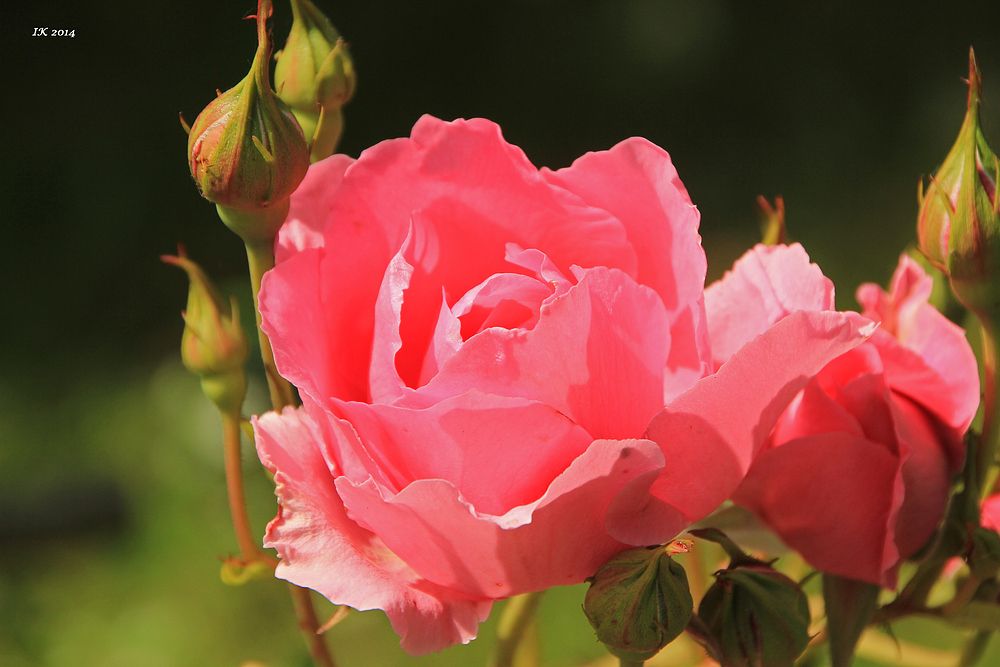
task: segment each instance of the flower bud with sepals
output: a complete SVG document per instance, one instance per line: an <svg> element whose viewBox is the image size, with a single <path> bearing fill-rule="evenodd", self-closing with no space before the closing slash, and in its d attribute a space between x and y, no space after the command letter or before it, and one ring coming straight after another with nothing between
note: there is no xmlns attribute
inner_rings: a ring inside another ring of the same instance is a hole
<svg viewBox="0 0 1000 667"><path fill-rule="evenodd" d="M311 161L326 158L334 152L343 129L343 117L341 109L353 96L356 84L355 70L346 44L328 18L309 0L291 0L294 19L285 47L276 56L275 81L279 97L290 107L299 123L312 150Z"/></svg>
<svg viewBox="0 0 1000 667"><path fill-rule="evenodd" d="M1000 214L998 210L997 183L1000 176L1000 161L985 140L980 124L981 77L973 52L970 48L969 67L969 90L967 112L957 140L927 188L920 196L920 211L918 219L918 236L921 250L934 265L950 277L953 289L960 301L982 319L993 319L1000 315L1000 285L997 280L1000 275Z"/></svg>
<svg viewBox="0 0 1000 667"><path fill-rule="evenodd" d="M751 557L743 552L718 529L703 529L690 532L695 536L719 543L731 557L730 566L716 573L716 580L706 592L698 608L698 615L714 636L727 667L784 667L792 665L808 644L810 617L806 595L795 582L772 568L769 564Z"/></svg>
<svg viewBox="0 0 1000 667"><path fill-rule="evenodd" d="M269 65L271 42L266 23L271 13L270 0L259 0L257 16L258 47L249 73L239 84L218 96L198 117L192 125L188 142L188 154L190 171L203 196L217 204L221 215L226 211L239 221L237 225L250 225L249 229L233 228L242 237L273 238L285 215L259 213L272 207L287 209L287 199L303 179L309 166L308 151L303 134L290 110L274 93L270 86ZM254 225L267 226L266 230L253 229Z"/></svg>
<svg viewBox="0 0 1000 667"><path fill-rule="evenodd" d="M598 638L612 654L626 661L641 662L651 658L684 631L693 613L693 603L684 569L670 555L689 550L684 542L675 542L668 545L650 548L640 547L620 552L603 565L590 580L591 584L585 597L584 611Z"/></svg>
<svg viewBox="0 0 1000 667"><path fill-rule="evenodd" d="M228 308L222 301L207 275L179 249L178 256L162 256L162 261L180 267L189 275L190 283L187 307L182 315L185 323L181 346L182 360L186 368L200 377L203 392L223 414L239 413L246 392L247 382L244 367L249 348L240 320L237 300L232 296Z"/></svg>

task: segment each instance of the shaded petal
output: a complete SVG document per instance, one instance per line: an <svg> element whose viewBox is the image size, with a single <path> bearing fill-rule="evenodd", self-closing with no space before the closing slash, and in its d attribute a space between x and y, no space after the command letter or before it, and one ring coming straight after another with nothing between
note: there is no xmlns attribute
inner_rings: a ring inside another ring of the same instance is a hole
<svg viewBox="0 0 1000 667"><path fill-rule="evenodd" d="M611 528L613 537L630 544L657 544L673 537L658 526L671 525L676 511L682 512L690 524L704 517L726 500L739 483L782 412L813 375L834 358L862 342L874 325L853 314L799 311L788 316L743 347L714 375L704 378L655 416L650 423L647 436L659 444L669 464L651 488L654 497L642 511L620 517Z"/></svg>
<svg viewBox="0 0 1000 667"><path fill-rule="evenodd" d="M834 306L834 288L832 282L824 276L818 266L809 262L809 257L798 243L787 246L783 245L767 246L759 244L745 253L721 279L708 287L705 292L705 303L714 364L716 369L745 344L787 315L797 310L832 310Z"/></svg>
<svg viewBox="0 0 1000 667"><path fill-rule="evenodd" d="M367 525L379 533L385 544L425 578L473 597L501 598L554 586L580 583L625 546L609 537L605 529L605 514L612 500L632 479L663 466L663 458L655 444L644 440L607 441L597 440L551 484L543 497L532 504L515 508L500 517L479 514L449 481L429 479L415 482L394 497L384 497L374 483L354 484L345 478L337 479L337 488L350 513L363 516Z"/></svg>
<svg viewBox="0 0 1000 667"><path fill-rule="evenodd" d="M621 271L600 268L583 271L583 279L563 296L542 307L539 322L532 331L488 329L469 339L426 386L405 396L396 405L420 408L473 389L499 395L529 398L552 406L586 429L593 438L641 436L650 418L662 407L664 366L670 345L666 313L655 291L637 284Z"/></svg>
<svg viewBox="0 0 1000 667"><path fill-rule="evenodd" d="M788 442L761 454L733 496L735 501L753 512L813 566L822 571L891 588L895 587L895 568L900 559L893 540L896 509L898 459L878 444L840 433L809 436Z"/></svg>
<svg viewBox="0 0 1000 667"><path fill-rule="evenodd" d="M441 650L455 643L466 643L475 637L479 623L489 615L491 600L466 598L424 580L387 548L378 537L363 529L348 517L334 485L334 478L318 448L322 435L304 412L286 408L282 415L268 413L254 420L257 448L262 461L274 474L280 509L278 516L269 524L264 545L276 548L281 559L275 575L298 585L315 589L336 604L345 604L360 610L384 609L406 652L415 655Z"/></svg>

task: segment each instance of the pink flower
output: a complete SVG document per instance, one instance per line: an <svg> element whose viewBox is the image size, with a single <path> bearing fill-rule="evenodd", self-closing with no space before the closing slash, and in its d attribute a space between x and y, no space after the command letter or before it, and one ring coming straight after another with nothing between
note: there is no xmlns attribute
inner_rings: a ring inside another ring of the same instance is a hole
<svg viewBox="0 0 1000 667"><path fill-rule="evenodd" d="M952 476L961 469L965 454L962 436L972 421L980 399L976 360L962 331L927 303L933 281L914 260L903 254L888 293L873 284L862 285L856 293L865 317L882 322L870 340L836 359L815 376L784 413L733 499L752 511L818 570L894 589L900 563L922 547L942 520ZM712 330L714 293L733 301L741 291L731 277L707 291L709 326Z"/></svg>
<svg viewBox="0 0 1000 667"><path fill-rule="evenodd" d="M995 494L986 499L983 503L981 509L981 525L986 528L1000 532L1000 494Z"/></svg>
<svg viewBox="0 0 1000 667"><path fill-rule="evenodd" d="M703 301L705 260L697 230L699 217L665 152L643 139L629 139L606 152L586 154L566 170L538 170L486 120L446 122L424 116L408 138L380 143L353 161L340 155L314 165L292 201L289 219L278 238L277 267L265 276L259 304L279 370L299 388L304 406L256 419L257 451L275 475L280 512L265 536L282 559L278 575L357 609L385 609L407 652L420 654L472 639L496 599L558 585L579 583L626 546L664 542L712 510L734 490L761 441L757 422L774 418L810 375L863 337L854 326L837 313L796 313L743 349L719 374L699 381L711 368ZM659 417L648 440L647 425L672 400L675 410Z"/></svg>

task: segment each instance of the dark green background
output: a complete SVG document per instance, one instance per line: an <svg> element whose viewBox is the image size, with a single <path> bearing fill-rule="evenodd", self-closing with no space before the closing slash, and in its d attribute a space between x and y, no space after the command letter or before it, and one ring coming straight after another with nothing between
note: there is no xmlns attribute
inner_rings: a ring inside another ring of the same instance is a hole
<svg viewBox="0 0 1000 667"><path fill-rule="evenodd" d="M300 648L267 648L268 622L258 618L272 588L221 589L213 556L234 548L227 526L211 413L176 360L187 283L181 273L157 261L180 242L222 284L236 290L246 263L241 248L188 177L179 111L191 122L215 94L242 79L255 48L252 1L143 3L118 1L26 3L0 19L4 93L0 108L0 314L0 469L0 665L233 664L257 654L283 665ZM1000 142L1000 3L582 0L392 2L328 0L320 3L350 43L360 78L341 149L352 155L383 139L405 135L420 115L491 118L538 166L563 167L585 151L605 149L628 136L643 135L669 151L700 212L712 278L758 238L754 197L784 195L791 232L837 284L839 307L854 308L853 291L863 281L887 282L900 250L912 240L918 178L936 168L952 143L964 112L967 48L975 45L985 79L984 123L988 139ZM265 479L251 478L252 506L261 527L273 510ZM290 26L290 9L279 1L274 24L279 45ZM35 26L74 29L75 38L30 37ZM124 658L114 652L123 632L144 648ZM266 647L224 662L191 651L234 655L233 646ZM190 616L206 615L204 639L198 639Z"/></svg>

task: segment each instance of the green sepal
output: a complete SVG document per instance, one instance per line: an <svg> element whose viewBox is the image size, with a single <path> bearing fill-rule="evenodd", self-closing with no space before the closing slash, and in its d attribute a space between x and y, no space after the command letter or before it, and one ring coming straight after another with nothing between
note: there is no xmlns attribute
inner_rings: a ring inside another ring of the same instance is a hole
<svg viewBox="0 0 1000 667"><path fill-rule="evenodd" d="M876 611L878 595L882 589L877 585L823 573L823 594L827 618L827 628L832 667L849 667L861 635Z"/></svg>

